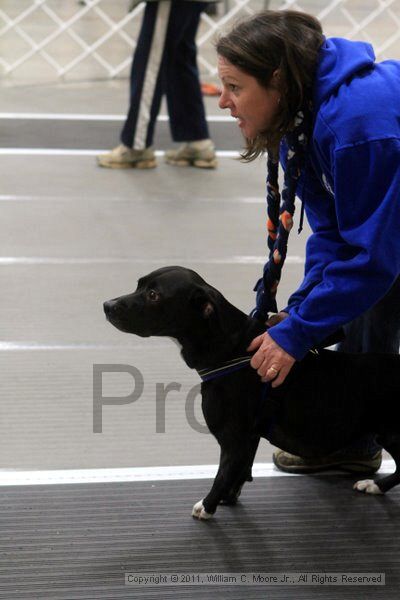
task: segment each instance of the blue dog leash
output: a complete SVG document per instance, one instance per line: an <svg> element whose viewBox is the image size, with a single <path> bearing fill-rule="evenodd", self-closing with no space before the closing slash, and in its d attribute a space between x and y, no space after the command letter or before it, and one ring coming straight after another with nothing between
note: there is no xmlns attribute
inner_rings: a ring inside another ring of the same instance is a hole
<svg viewBox="0 0 400 600"><path fill-rule="evenodd" d="M252 356L242 356L223 363L218 366L211 369L207 368L198 371L198 373L203 382L209 381L223 376L226 376L234 372L247 367L250 363Z"/></svg>

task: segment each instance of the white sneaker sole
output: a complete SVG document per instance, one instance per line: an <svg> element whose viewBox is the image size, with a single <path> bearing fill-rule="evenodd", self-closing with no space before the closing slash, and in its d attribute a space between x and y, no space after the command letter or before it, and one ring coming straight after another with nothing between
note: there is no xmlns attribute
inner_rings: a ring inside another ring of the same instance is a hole
<svg viewBox="0 0 400 600"><path fill-rule="evenodd" d="M117 169L127 169L131 168L140 169L147 169L156 168L157 164L156 160L146 160L131 162L109 162L105 160L97 159L97 165L104 168Z"/></svg>
<svg viewBox="0 0 400 600"><path fill-rule="evenodd" d="M193 160L187 159L170 159L166 158L166 163L175 166L184 167L193 166L199 168L209 169L213 169L217 167L218 163L217 159L207 160L197 159Z"/></svg>

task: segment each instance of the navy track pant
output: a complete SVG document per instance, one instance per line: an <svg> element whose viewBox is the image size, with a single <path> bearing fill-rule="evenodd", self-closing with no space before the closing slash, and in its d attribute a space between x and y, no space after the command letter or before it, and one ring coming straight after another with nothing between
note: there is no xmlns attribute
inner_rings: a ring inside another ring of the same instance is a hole
<svg viewBox="0 0 400 600"><path fill-rule="evenodd" d="M143 149L152 145L156 119L159 112L162 96L166 95L172 139L177 142L194 141L209 138L197 64L197 50L195 40L202 10L208 5L204 2L177 0L164 0L159 2L150 2L146 4L143 20L132 64L131 76L130 105L126 121L121 134L121 141L124 145L137 149Z"/></svg>
<svg viewBox="0 0 400 600"><path fill-rule="evenodd" d="M338 345L337 351L356 353L364 353L368 352L377 353L399 353L400 341L400 276L387 293L378 303L352 322L345 326L346 339Z"/></svg>
<svg viewBox="0 0 400 600"><path fill-rule="evenodd" d="M388 293L375 305L359 317L344 327L346 339L337 346L337 351L353 353L387 353L398 354L400 343L400 277L398 277ZM349 454L373 454L380 448L373 437L368 436L352 445L348 450Z"/></svg>

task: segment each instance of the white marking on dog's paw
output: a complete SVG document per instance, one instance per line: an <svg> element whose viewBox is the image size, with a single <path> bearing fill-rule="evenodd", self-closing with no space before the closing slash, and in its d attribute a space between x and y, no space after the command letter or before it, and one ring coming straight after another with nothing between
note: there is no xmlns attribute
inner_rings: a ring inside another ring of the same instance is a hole
<svg viewBox="0 0 400 600"><path fill-rule="evenodd" d="M192 516L201 520L206 520L211 518L212 514L206 512L204 508L203 501L204 500L201 500L194 505L192 511Z"/></svg>
<svg viewBox="0 0 400 600"><path fill-rule="evenodd" d="M375 480L360 480L354 484L353 489L370 494L383 494L379 487L374 481Z"/></svg>

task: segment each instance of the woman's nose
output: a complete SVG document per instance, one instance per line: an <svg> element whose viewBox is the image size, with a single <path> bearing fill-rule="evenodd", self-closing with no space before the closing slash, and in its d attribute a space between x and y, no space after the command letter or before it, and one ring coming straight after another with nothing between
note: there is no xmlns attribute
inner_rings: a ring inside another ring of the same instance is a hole
<svg viewBox="0 0 400 600"><path fill-rule="evenodd" d="M229 107L229 98L227 94L223 91L219 99L218 104L220 109L225 109Z"/></svg>

